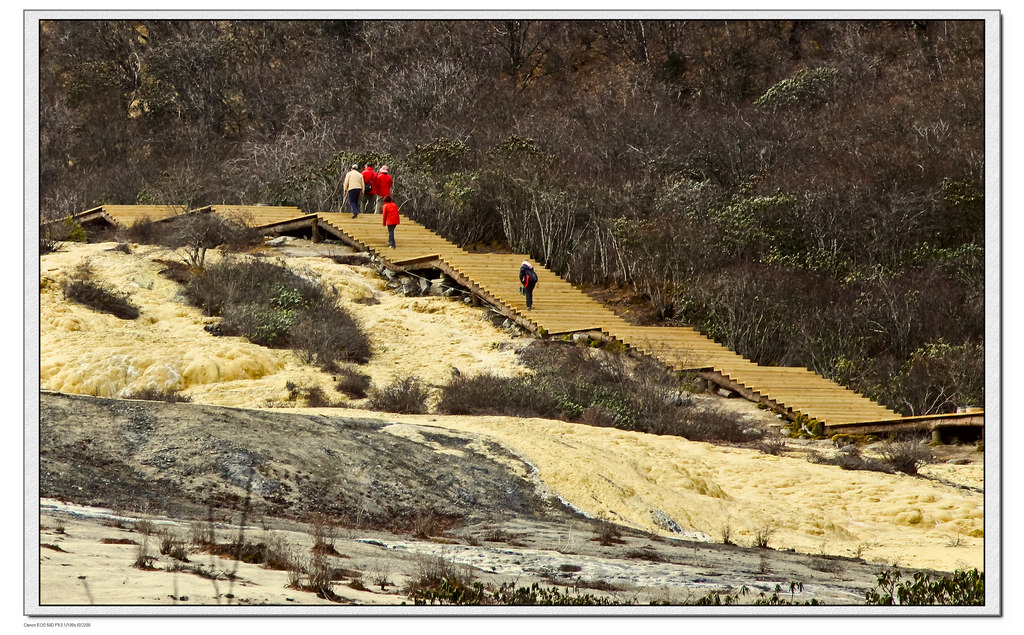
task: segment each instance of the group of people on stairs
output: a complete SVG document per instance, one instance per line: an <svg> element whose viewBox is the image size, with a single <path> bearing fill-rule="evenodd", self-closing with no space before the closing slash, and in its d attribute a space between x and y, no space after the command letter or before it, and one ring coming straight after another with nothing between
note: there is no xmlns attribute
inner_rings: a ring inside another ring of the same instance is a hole
<svg viewBox="0 0 1024 635"><path fill-rule="evenodd" d="M364 169L360 172L357 164L353 164L345 177L343 189L353 218L357 218L360 213L377 213L382 215L382 225L386 227L388 232L388 243L390 248L396 248L395 229L400 223L399 208L390 195L394 182L387 165L381 166L380 171L376 172L372 163L366 163ZM533 310L533 292L538 280L536 271L529 261L523 261L519 271L520 291L525 297L527 310Z"/></svg>
<svg viewBox="0 0 1024 635"><path fill-rule="evenodd" d="M366 163L361 173L357 164L353 164L345 177L343 189L353 218L357 218L360 213L376 213L382 215L382 225L387 227L389 248L396 248L394 229L400 222L399 210L391 195L393 180L387 165L381 166L380 172L376 172L372 163Z"/></svg>

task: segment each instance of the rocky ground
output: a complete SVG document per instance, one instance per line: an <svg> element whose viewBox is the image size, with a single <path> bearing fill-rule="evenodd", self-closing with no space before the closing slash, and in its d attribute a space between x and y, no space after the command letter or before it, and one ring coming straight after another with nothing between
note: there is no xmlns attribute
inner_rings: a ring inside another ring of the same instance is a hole
<svg viewBox="0 0 1024 635"><path fill-rule="evenodd" d="M715 593L738 595L747 604L777 589L786 600L859 605L881 571L895 565L946 572L984 564L984 452L974 443L931 448L937 459L916 477L844 469L807 460L839 451L827 440L780 439L774 417L742 400L690 394L693 403L725 410L781 445L771 454L753 444L724 446L542 419L387 414L333 392L336 378L302 363L289 351L261 348L239 337L215 337L205 329L213 320L185 302L180 285L160 273L176 255L150 246L71 245L40 260L39 497L39 568L39 605L88 608L130 605L140 611L179 608L409 605L416 582L441 569L486 584L541 585L622 603L690 605ZM457 366L463 373L492 372L512 376L526 372L515 352L533 339L491 321L485 311L445 297L404 297L372 267L346 262L341 246L288 241L274 253L333 289L373 338L374 357L360 369L378 386L415 374L431 385L443 384ZM143 315L129 322L66 301L60 283L84 263L101 282L129 294ZM333 395L336 408L298 408L288 386L320 387ZM180 392L191 404L123 399L131 391L154 386ZM234 544L251 547L264 555L232 559ZM269 550L278 554L274 564L259 561ZM768 548L754 547L763 531Z"/></svg>
<svg viewBox="0 0 1024 635"><path fill-rule="evenodd" d="M45 393L40 396L40 483L41 605L121 604L193 606L412 604L409 593L415 582L436 567L453 567L483 584L544 585L623 603L689 605L716 592L736 594L745 586L747 602L781 588L784 599L858 605L883 566L854 557L826 556L674 538L614 526L584 516L540 488L530 466L481 436L431 426L382 421L343 410L331 415L113 399ZM287 570L233 560L230 549L203 548L195 536L211 531L213 544L277 544L308 571L297 578ZM315 535L333 546L322 565L331 571L330 595L307 589ZM184 560L160 551L173 537L183 545Z"/></svg>

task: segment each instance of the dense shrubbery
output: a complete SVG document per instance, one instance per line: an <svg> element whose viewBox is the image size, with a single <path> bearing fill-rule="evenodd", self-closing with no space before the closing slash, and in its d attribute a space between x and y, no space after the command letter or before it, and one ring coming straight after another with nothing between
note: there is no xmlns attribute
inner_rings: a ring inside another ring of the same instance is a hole
<svg viewBox="0 0 1024 635"><path fill-rule="evenodd" d="M984 401L983 382L973 381L984 357L984 24L981 20L912 20L536 21L51 21L40 32L40 199L44 217L58 219L100 203L227 201L298 205L311 212L339 208L344 166L368 160L389 163L402 211L459 243L500 243L532 255L574 282L627 285L648 300L665 324L691 323L759 363L805 365L907 413L939 412ZM362 81L366 67L374 67L378 82Z"/></svg>
<svg viewBox="0 0 1024 635"><path fill-rule="evenodd" d="M521 351L522 358L532 371L530 375L509 378L486 373L470 377L456 377L442 387L437 410L445 414L502 415L561 419L595 425L657 434L683 436L690 440L738 442L751 440L744 432L745 426L736 418L724 412L697 407L679 392L678 379L658 365L643 363L634 367L622 356L555 342L539 342Z"/></svg>
<svg viewBox="0 0 1024 635"><path fill-rule="evenodd" d="M340 362L365 363L371 356L369 339L356 322L317 281L297 274L283 265L256 258L227 258L195 275L187 285L186 292L191 301L208 314L223 318L214 328L219 334L244 336L254 343L265 346L296 349L304 361L318 365L328 370L336 370Z"/></svg>

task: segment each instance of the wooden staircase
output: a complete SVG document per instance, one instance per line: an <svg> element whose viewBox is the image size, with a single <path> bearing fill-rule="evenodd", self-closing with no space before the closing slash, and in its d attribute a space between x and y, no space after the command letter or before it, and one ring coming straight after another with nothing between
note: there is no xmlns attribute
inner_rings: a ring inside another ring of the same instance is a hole
<svg viewBox="0 0 1024 635"><path fill-rule="evenodd" d="M396 232L396 248L390 248L380 215L364 213L353 219L349 213L321 212L309 215L297 207L225 205L209 205L192 213L213 213L275 232L310 230L316 239L322 233L330 234L355 247L373 253L392 270L437 269L522 326L543 336L587 332L621 343L676 370L696 371L711 381L795 418L800 413L834 428L879 422L900 423L901 415L805 368L760 366L689 327L646 327L632 325L598 302L525 254L470 253L404 216ZM160 221L185 213L185 206L105 205L75 215L78 222L102 222L126 227L145 219ZM519 294L518 270L523 260L529 260L538 272L539 280L532 311L525 308L525 298Z"/></svg>
<svg viewBox="0 0 1024 635"><path fill-rule="evenodd" d="M422 226L404 217L396 232L396 249L387 247L387 234L379 215L361 214L356 218L344 213L318 213L323 229L359 249L371 252L391 268L437 268L529 330L548 335L582 332L598 332L674 369L698 371L716 383L732 389L749 399L765 403L774 409L792 416L804 414L827 425L890 421L902 419L899 414L847 388L833 382L805 368L760 366L689 327L645 327L631 325L603 305L524 254L469 253ZM526 311L525 300L519 293L518 269L523 260L529 260L538 271L539 281L532 310Z"/></svg>

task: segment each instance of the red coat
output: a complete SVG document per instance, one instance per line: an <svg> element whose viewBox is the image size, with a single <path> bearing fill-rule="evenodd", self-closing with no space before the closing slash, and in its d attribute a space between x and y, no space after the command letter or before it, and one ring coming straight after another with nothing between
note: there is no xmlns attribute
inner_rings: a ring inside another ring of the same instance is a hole
<svg viewBox="0 0 1024 635"><path fill-rule="evenodd" d="M400 224L399 210L397 204L393 202L389 202L384 204L382 208L382 225L388 226L391 225L396 225Z"/></svg>
<svg viewBox="0 0 1024 635"><path fill-rule="evenodd" d="M378 189L377 180L378 176L372 167L367 167L362 172L364 183L364 187L370 187L373 194L377 194L377 187Z"/></svg>
<svg viewBox="0 0 1024 635"><path fill-rule="evenodd" d="M373 187L373 193L379 196L384 197L389 196L391 192L393 180L390 174L386 173L382 173L377 175L376 175Z"/></svg>

